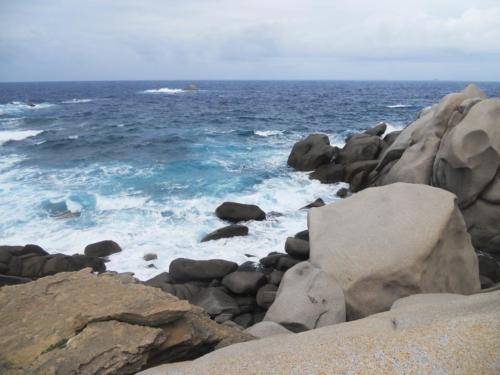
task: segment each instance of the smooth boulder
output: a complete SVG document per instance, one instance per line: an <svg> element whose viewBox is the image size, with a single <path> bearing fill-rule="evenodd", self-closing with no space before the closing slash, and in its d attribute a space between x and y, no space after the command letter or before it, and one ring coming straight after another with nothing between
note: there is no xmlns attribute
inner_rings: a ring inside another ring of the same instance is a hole
<svg viewBox="0 0 500 375"><path fill-rule="evenodd" d="M225 202L217 208L215 212L217 216L221 219L236 223L243 221L255 220L260 221L265 220L266 216L265 212L255 205L251 205L238 203L234 202Z"/></svg>
<svg viewBox="0 0 500 375"><path fill-rule="evenodd" d="M222 280L222 284L232 292L236 294L255 294L260 287L266 283L266 277L264 273L257 271L250 272L246 271L237 271L229 274L225 276Z"/></svg>
<svg viewBox="0 0 500 375"><path fill-rule="evenodd" d="M84 254L88 256L101 257L105 257L122 251L121 247L115 242L111 240L106 240L94 243L93 243L86 246L84 250Z"/></svg>
<svg viewBox="0 0 500 375"><path fill-rule="evenodd" d="M285 252L291 256L300 259L309 259L309 242L305 240L297 238L292 237L288 237L285 243Z"/></svg>
<svg viewBox="0 0 500 375"><path fill-rule="evenodd" d="M264 338L279 335L293 334L293 332L280 325L277 323L270 321L262 321L246 329L245 332L255 337L260 338Z"/></svg>
<svg viewBox="0 0 500 375"><path fill-rule="evenodd" d="M236 263L220 259L204 260L197 260L182 258L177 258L170 263L169 268L169 273L170 277L174 282L181 283L191 281L202 281L209 282L215 279L221 279L226 275L236 270L238 266Z"/></svg>
<svg viewBox="0 0 500 375"><path fill-rule="evenodd" d="M334 148L331 146L327 135L321 134L312 134L294 145L287 161L288 165L299 171L311 171L324 164L328 164L334 154Z"/></svg>
<svg viewBox="0 0 500 375"><path fill-rule="evenodd" d="M248 227L243 225L233 224L234 225L227 226L216 230L204 236L201 242L205 242L225 238L229 238L239 236L244 236L248 235L249 231Z"/></svg>
<svg viewBox="0 0 500 375"><path fill-rule="evenodd" d="M264 320L277 323L294 332L298 332L344 322L346 317L344 294L340 286L333 277L308 262L301 262L290 269L285 273L278 290L275 300L266 313Z"/></svg>
<svg viewBox="0 0 500 375"><path fill-rule="evenodd" d="M389 309L395 300L416 293L447 293L470 294L480 289L477 258L454 195L443 190L423 185L398 183L382 187L370 188L341 201L310 211L308 219L310 238L310 262L336 278L344 291L349 319L356 319Z"/></svg>

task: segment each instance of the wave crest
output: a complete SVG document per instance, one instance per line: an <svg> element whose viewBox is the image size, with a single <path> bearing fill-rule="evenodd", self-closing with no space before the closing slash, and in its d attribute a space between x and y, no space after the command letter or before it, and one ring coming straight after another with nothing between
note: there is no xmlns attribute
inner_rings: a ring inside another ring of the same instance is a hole
<svg viewBox="0 0 500 375"><path fill-rule="evenodd" d="M10 141L18 141L26 139L32 137L36 136L42 133L44 131L38 130L31 130L15 131L11 130L9 131L0 131L0 145Z"/></svg>
<svg viewBox="0 0 500 375"><path fill-rule="evenodd" d="M176 94L180 93L185 92L184 90L180 89L171 88L165 87L166 88L150 89L144 90L139 93L150 94Z"/></svg>
<svg viewBox="0 0 500 375"><path fill-rule="evenodd" d="M253 132L255 133L254 134L258 136L265 137L275 136L282 135L284 132L280 130L257 130Z"/></svg>
<svg viewBox="0 0 500 375"><path fill-rule="evenodd" d="M386 108L392 108L390 109L397 108L409 108L414 107L413 105L409 104L397 104L393 105L387 105Z"/></svg>

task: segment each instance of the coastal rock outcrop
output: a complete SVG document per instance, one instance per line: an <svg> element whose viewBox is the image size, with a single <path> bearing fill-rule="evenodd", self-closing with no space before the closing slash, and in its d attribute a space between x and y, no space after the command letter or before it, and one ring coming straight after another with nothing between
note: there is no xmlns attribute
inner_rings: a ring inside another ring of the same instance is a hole
<svg viewBox="0 0 500 375"><path fill-rule="evenodd" d="M270 307L264 318L265 321L273 321L294 332L299 332L337 323L344 322L346 317L344 294L340 286L332 276L307 262L301 262L290 269L285 273L278 290L275 301Z"/></svg>
<svg viewBox="0 0 500 375"><path fill-rule="evenodd" d="M229 221L233 223L237 223L243 221L255 220L259 221L266 220L266 216L265 212L255 205L251 205L232 202L225 202L217 208L215 212L217 216L221 219Z"/></svg>
<svg viewBox="0 0 500 375"><path fill-rule="evenodd" d="M334 154L334 149L330 144L328 136L324 134L311 134L306 138L296 143L293 148L287 160L288 165L300 171L311 171L324 164L328 164L333 156Z"/></svg>
<svg viewBox="0 0 500 375"><path fill-rule="evenodd" d="M217 346L248 340L251 336L211 321L201 308L191 305L157 289L140 284L131 276L104 274L96 276L87 269L78 272L62 273L26 284L0 288L0 313L2 317L0 328L0 359L2 373L11 374L132 374L148 365L191 359L213 350Z"/></svg>
<svg viewBox="0 0 500 375"><path fill-rule="evenodd" d="M500 291L464 297L453 301L421 304L399 308L352 322L337 324L297 334L281 335L234 345L215 351L193 361L166 365L144 371L139 375L188 374L192 375L233 374L242 374L246 373L271 375L276 374L378 374L387 373L394 374L405 373L428 374L494 374L499 372L500 348L498 333L500 329Z"/></svg>
<svg viewBox="0 0 500 375"><path fill-rule="evenodd" d="M422 185L397 183L387 186L367 189L342 201L319 208L312 209L309 214L310 262L336 279L340 283L345 295L349 320L360 318L389 309L395 300L411 294L441 292L470 294L480 289L477 258L454 195L444 190Z"/></svg>

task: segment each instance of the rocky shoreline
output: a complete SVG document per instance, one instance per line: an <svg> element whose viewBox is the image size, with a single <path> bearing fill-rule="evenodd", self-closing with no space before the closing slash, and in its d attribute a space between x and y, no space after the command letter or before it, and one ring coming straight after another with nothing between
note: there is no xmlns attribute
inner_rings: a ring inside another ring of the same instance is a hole
<svg viewBox="0 0 500 375"><path fill-rule="evenodd" d="M497 334L500 323L500 98L488 98L477 86L469 85L463 92L448 94L438 103L418 113L415 121L403 130L386 134L387 126L383 123L347 138L343 149L331 146L327 135L313 133L293 146L287 165L325 184L349 183L350 188L337 190L340 201L329 205L319 199L302 208L309 210L307 229L287 237L283 253L272 253L261 259L240 264L220 259L198 260L179 258L170 263L169 271L143 282L125 274L106 272L105 259L122 249L110 239L86 246L83 255L49 254L37 245L0 247L0 310L7 323L0 328L0 369L8 373L127 374L165 363L192 360L220 347L250 340L210 354L194 361L146 370L146 374L237 373L269 373L371 372L408 373L405 366L424 373L492 373L499 371L500 341ZM206 235L201 241L249 235L245 222L279 215L265 212L255 205L225 201L215 211L215 215L229 224ZM445 334L448 338L444 356L437 347ZM474 357L470 362L463 359L463 351ZM153 260L157 254L147 254L148 260ZM55 317L44 321L45 314Z"/></svg>

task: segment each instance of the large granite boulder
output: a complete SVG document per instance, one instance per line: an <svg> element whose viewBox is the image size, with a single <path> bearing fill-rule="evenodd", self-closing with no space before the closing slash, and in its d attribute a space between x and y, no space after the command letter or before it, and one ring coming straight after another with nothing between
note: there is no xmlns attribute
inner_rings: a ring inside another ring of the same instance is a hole
<svg viewBox="0 0 500 375"><path fill-rule="evenodd" d="M376 159L383 146L382 140L377 136L364 133L358 134L351 137L347 140L346 144L337 157L336 162L343 164L349 164L354 162L370 160Z"/></svg>
<svg viewBox="0 0 500 375"><path fill-rule="evenodd" d="M285 328L277 323L270 321L262 321L246 329L245 332L255 337L260 338L271 337L271 336L287 334L293 334L293 332Z"/></svg>
<svg viewBox="0 0 500 375"><path fill-rule="evenodd" d="M249 336L211 321L201 308L191 305L157 289L140 284L130 276L103 274L97 277L87 269L79 272L61 273L26 284L2 287L0 291L0 313L2 320L0 327L0 361L3 374L131 374L151 364L191 359L212 350L217 346L247 340Z"/></svg>
<svg viewBox="0 0 500 375"><path fill-rule="evenodd" d="M309 214L310 262L337 279L345 293L348 319L356 319L389 309L393 302L402 297L418 293L445 292L463 294L473 293L480 288L477 259L454 195L443 190L423 185L398 183L382 187L367 189L349 198L321 208L312 209Z"/></svg>
<svg viewBox="0 0 500 375"><path fill-rule="evenodd" d="M264 320L277 323L294 332L299 332L337 323L344 322L346 317L344 294L340 286L332 276L317 268L308 262L301 262L290 269L286 272L280 284L275 300L266 313Z"/></svg>
<svg viewBox="0 0 500 375"><path fill-rule="evenodd" d="M443 303L425 303L392 310L352 322L337 324L294 335L276 336L234 345L215 351L193 361L166 365L144 371L139 375L188 374L192 375L239 374L251 373L257 375L294 374L496 374L500 372L500 347L498 335L500 331L500 291L464 297L453 301L447 300Z"/></svg>
<svg viewBox="0 0 500 375"><path fill-rule="evenodd" d="M331 146L327 135L321 134L311 134L306 138L296 143L293 147L288 159L288 165L300 171L311 171L324 164L328 164L330 161L334 153L334 148Z"/></svg>
<svg viewBox="0 0 500 375"><path fill-rule="evenodd" d="M241 221L245 221L254 220L261 221L266 219L266 215L265 212L255 205L251 205L232 202L225 202L217 208L215 212L217 217L221 219L229 221L233 223L237 223Z"/></svg>

